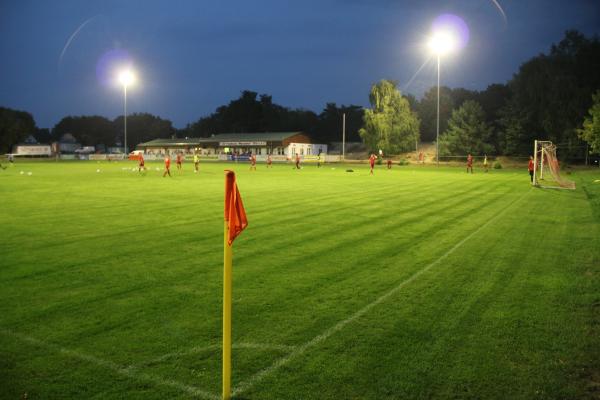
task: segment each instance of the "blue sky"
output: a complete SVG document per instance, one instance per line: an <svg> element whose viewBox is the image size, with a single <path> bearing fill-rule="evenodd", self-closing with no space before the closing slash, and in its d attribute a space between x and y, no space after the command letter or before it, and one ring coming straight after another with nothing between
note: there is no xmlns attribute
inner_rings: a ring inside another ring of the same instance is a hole
<svg viewBox="0 0 600 400"><path fill-rule="evenodd" d="M524 61L549 49L550 45L561 40L566 29L576 29L589 36L600 33L600 3L596 0L497 0L506 16L489 0L420 1L364 0L278 1L274 0L230 1L177 0L165 1L60 1L0 0L0 106L30 111L40 127L53 127L62 117L70 115L102 115L112 119L123 112L122 87L98 77L99 62L105 54L118 50L128 53L138 75L138 83L128 89L128 112L148 112L170 120L179 128L213 112L217 106L230 102L246 89L271 94L274 102L285 106L321 111L327 102L368 106L369 85L381 79L396 79L403 91L418 96L436 83L435 61L430 61L407 87L408 82L429 57L425 45L433 20L442 13L452 13L462 18L470 29L470 40L463 50L442 59L442 85L481 90L494 83L506 83Z"/></svg>

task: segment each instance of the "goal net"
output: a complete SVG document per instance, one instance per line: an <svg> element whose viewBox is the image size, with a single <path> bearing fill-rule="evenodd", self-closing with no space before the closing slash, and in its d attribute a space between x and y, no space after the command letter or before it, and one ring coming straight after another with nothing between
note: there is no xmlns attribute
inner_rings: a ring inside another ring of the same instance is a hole
<svg viewBox="0 0 600 400"><path fill-rule="evenodd" d="M560 173L560 167L556 152L556 146L550 141L540 141L536 140L534 144L534 170L533 185L545 188L570 189L575 189L575 182L569 180L562 177Z"/></svg>

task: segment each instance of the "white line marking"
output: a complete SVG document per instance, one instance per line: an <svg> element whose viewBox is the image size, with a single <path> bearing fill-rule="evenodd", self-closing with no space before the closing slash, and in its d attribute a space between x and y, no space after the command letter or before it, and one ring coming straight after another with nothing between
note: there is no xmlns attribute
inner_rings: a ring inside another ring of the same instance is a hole
<svg viewBox="0 0 600 400"><path fill-rule="evenodd" d="M241 383L234 388L232 392L232 396L237 396L244 392L263 379L302 354L312 347L322 342L334 334L342 329L347 325L361 317L377 305L381 303L400 291L403 287L412 282L455 251L467 241L500 217L509 209L523 199L531 190L530 188L523 196L512 202L501 211L455 245L437 259L418 271L395 287L358 311L345 320L341 321L306 343L298 347L288 355L278 360L270 366L258 372L246 381Z"/></svg>
<svg viewBox="0 0 600 400"><path fill-rule="evenodd" d="M282 345L274 344L249 343L248 343L241 343L233 344L232 347L235 348L256 349L265 350L273 350L290 351L294 351L297 346Z"/></svg>
<svg viewBox="0 0 600 400"><path fill-rule="evenodd" d="M32 337L14 332L10 330L0 329L0 333L10 336L37 346L47 348L61 354L88 362L95 365L109 369L119 374L130 378L148 382L156 385L165 386L177 389L194 396L209 400L220 400L221 397L192 386L176 381L137 371L132 367L123 367L115 363L76 351L67 349Z"/></svg>
<svg viewBox="0 0 600 400"><path fill-rule="evenodd" d="M213 345L197 346L184 350L165 354L159 357L142 363L136 366L136 368L147 365L161 362L169 358L201 353L213 350L221 349L222 344L211 344ZM281 345L275 344L249 343L235 343L231 345L233 349L249 349L272 350L278 350L290 352L296 349L296 346Z"/></svg>

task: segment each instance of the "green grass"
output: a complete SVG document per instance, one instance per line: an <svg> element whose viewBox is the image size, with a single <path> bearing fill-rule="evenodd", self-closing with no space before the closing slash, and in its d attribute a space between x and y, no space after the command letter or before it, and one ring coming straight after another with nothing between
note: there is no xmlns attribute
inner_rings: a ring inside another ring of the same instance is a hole
<svg viewBox="0 0 600 400"><path fill-rule="evenodd" d="M0 399L55 398L118 399L219 398L221 375L222 228L224 168L235 169L250 224L234 244L233 387L237 399L566 399L597 398L600 392L600 182L599 171L578 171L569 177L578 183L577 191L531 189L527 171L506 169L468 175L460 168L378 167L372 177L364 167L328 165L320 169L310 164L299 172L286 165L250 172L247 165L203 163L199 174L193 174L189 162L183 175L163 179L154 162L144 177L130 170L135 163L17 163L0 174L2 238L0 242Z"/></svg>

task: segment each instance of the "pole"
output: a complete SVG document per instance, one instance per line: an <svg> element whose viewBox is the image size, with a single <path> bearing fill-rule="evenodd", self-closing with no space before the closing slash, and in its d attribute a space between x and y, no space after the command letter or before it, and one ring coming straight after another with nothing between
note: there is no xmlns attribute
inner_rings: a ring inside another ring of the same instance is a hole
<svg viewBox="0 0 600 400"><path fill-rule="evenodd" d="M439 168L439 137L440 115L440 56L438 52L437 59L437 112L436 135L436 163Z"/></svg>
<svg viewBox="0 0 600 400"><path fill-rule="evenodd" d="M345 124L345 113L343 113L343 125L342 150L342 160L345 161Z"/></svg>
<svg viewBox="0 0 600 400"><path fill-rule="evenodd" d="M534 161L533 159L534 165L533 178L532 185L536 185L537 183L537 173L536 175L537 169L537 142L539 141L535 140L534 143Z"/></svg>
<svg viewBox="0 0 600 400"><path fill-rule="evenodd" d="M224 275L223 298L223 337L222 360L222 396L223 400L229 400L231 397L231 330L232 320L231 316L232 304L232 246L228 244L228 221L224 221Z"/></svg>
<svg viewBox="0 0 600 400"><path fill-rule="evenodd" d="M128 152L127 149L127 87L128 86L124 85L124 149L125 159L127 159Z"/></svg>
<svg viewBox="0 0 600 400"><path fill-rule="evenodd" d="M586 142L585 157L585 165L587 166L589 165L588 160L588 156L589 148L588 150L588 145Z"/></svg>
<svg viewBox="0 0 600 400"><path fill-rule="evenodd" d="M545 147L543 143L540 147L541 147L540 152L541 161L540 164L540 180L542 180L544 179L543 175L544 169L543 171L544 165L544 163Z"/></svg>

